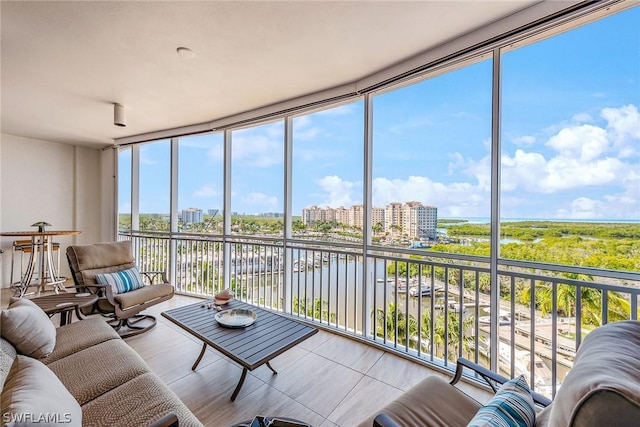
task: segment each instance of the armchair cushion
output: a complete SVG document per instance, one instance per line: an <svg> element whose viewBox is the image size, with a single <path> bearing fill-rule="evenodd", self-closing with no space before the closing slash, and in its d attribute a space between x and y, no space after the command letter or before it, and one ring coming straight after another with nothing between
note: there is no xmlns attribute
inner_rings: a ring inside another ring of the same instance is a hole
<svg viewBox="0 0 640 427"><path fill-rule="evenodd" d="M56 331L53 324L43 310L37 306L30 300L24 298L16 301L7 309L2 311L1 315L0 324L1 336L11 343L19 353L28 356L38 358L46 357L53 351L56 344Z"/></svg>
<svg viewBox="0 0 640 427"><path fill-rule="evenodd" d="M172 295L174 291L172 286L168 284L154 284L138 289L134 292L129 292L116 295L113 297L118 303L123 311L139 305L148 303L159 298L166 297Z"/></svg>
<svg viewBox="0 0 640 427"><path fill-rule="evenodd" d="M467 427L511 427L515 426L530 427L534 425L535 421L535 411L534 402L529 388L523 375L521 375L510 380L503 384L493 398L483 406L469 423Z"/></svg>
<svg viewBox="0 0 640 427"><path fill-rule="evenodd" d="M111 286L114 294L119 294L124 293L141 288L141 287L145 286L137 268L133 266L133 268L111 273L107 273L97 274L95 277L97 283Z"/></svg>

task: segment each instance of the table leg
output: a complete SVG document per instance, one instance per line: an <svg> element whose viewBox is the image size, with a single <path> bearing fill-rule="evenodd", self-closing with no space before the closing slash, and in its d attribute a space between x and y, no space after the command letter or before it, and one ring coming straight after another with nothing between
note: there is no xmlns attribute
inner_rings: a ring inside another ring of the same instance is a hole
<svg viewBox="0 0 640 427"><path fill-rule="evenodd" d="M66 324L70 324L72 321L72 316L73 310L69 309L60 312L60 326L65 326Z"/></svg>
<svg viewBox="0 0 640 427"><path fill-rule="evenodd" d="M52 237L48 237L46 241L46 260L47 268L46 273L43 277L45 278L42 287L43 291L46 280L46 276L50 277L50 284L54 286L54 291L57 295L61 291L67 292L67 290L64 286L63 282L56 274L54 266L53 257L53 250Z"/></svg>
<svg viewBox="0 0 640 427"><path fill-rule="evenodd" d="M203 357L206 349L207 345L206 343L203 343L203 346L201 351L197 359L192 367L192 370L195 370Z"/></svg>
<svg viewBox="0 0 640 427"><path fill-rule="evenodd" d="M32 280L37 260L37 256L38 244L35 236L32 236L31 251L26 271L23 277L21 277L20 290L19 297L22 298L25 294Z"/></svg>
<svg viewBox="0 0 640 427"><path fill-rule="evenodd" d="M247 372L247 368L243 368L243 373L242 371L241 377L231 397L230 401L235 401L236 398L243 384L246 377Z"/></svg>
<svg viewBox="0 0 640 427"><path fill-rule="evenodd" d="M274 373L272 374L277 374L277 371L271 366L269 362L266 362L267 367Z"/></svg>

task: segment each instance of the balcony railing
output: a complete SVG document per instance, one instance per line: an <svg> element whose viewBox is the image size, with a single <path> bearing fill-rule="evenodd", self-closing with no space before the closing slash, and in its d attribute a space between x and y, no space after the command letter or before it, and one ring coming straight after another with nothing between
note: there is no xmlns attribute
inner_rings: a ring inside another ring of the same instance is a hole
<svg viewBox="0 0 640 427"><path fill-rule="evenodd" d="M386 248L363 249L362 244L343 244L328 242L286 241L278 239L153 232L128 232L120 234L120 239L131 239L139 268L143 270L167 270L178 293L210 297L225 287L233 288L238 299L266 308L283 312L443 369L453 369L457 358L462 356L509 376L524 374L535 391L552 398L572 364L575 353L585 334L594 327L612 321L638 318L638 302L640 295L636 273L620 274L604 271L517 261L499 263L496 272L491 271L488 258L459 256Z"/></svg>

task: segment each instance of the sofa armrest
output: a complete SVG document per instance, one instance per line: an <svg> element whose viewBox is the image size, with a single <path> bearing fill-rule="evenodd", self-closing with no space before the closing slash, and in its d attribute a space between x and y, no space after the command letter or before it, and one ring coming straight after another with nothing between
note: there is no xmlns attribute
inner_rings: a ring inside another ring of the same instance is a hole
<svg viewBox="0 0 640 427"><path fill-rule="evenodd" d="M509 379L480 365L463 358L458 358L457 363L456 371L454 376L450 383L452 385L456 384L462 376L464 368L467 368L472 370L487 382L494 392L496 392L498 387L508 381ZM549 406L552 402L552 400L533 391L531 392L534 402L538 405L544 407Z"/></svg>
<svg viewBox="0 0 640 427"><path fill-rule="evenodd" d="M149 282L149 284L154 284L154 281L158 278L156 277L160 277L160 283L169 283L167 276L165 271L140 271L140 274L146 277L146 278Z"/></svg>
<svg viewBox="0 0 640 427"><path fill-rule="evenodd" d="M178 419L176 415L173 413L167 413L161 418L149 425L149 427L178 427L179 425Z"/></svg>
<svg viewBox="0 0 640 427"><path fill-rule="evenodd" d="M373 423L373 427L401 427L385 413L379 413L374 419Z"/></svg>

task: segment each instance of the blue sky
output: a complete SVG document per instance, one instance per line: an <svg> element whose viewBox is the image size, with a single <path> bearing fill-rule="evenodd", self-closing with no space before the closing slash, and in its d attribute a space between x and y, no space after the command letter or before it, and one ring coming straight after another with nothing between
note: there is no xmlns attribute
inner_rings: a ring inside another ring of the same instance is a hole
<svg viewBox="0 0 640 427"><path fill-rule="evenodd" d="M502 60L502 149L501 214L503 218L610 219L640 219L640 37L636 26L640 19L640 6L584 27L505 53ZM374 97L373 158L373 206L413 200L438 207L440 217L489 217L490 211L491 60L483 60L451 72ZM294 119L293 170L293 213L298 216L303 208L312 205L339 207L362 203L363 101L359 101ZM232 211L241 213L282 212L283 199L283 122L278 122L232 132ZM222 209L222 134L181 138L179 164L179 208ZM140 212L169 212L169 143L147 144L141 147ZM120 212L128 208L128 194L120 194ZM130 183L125 177L120 188Z"/></svg>

